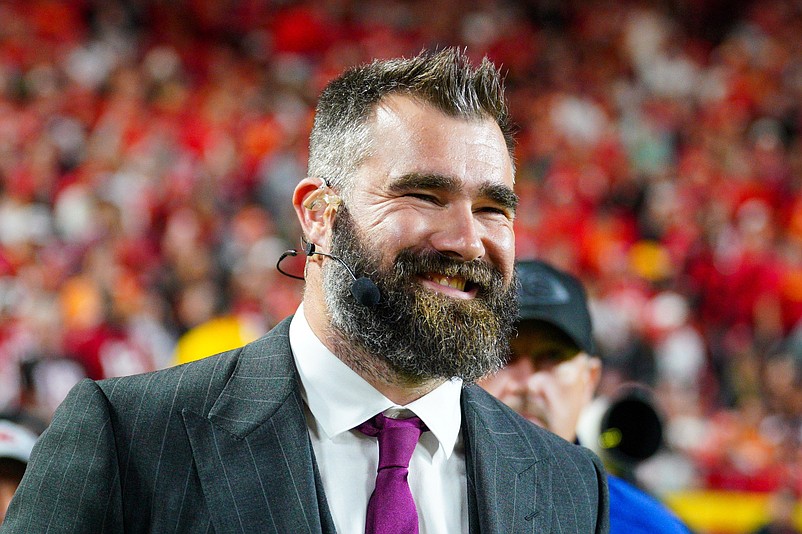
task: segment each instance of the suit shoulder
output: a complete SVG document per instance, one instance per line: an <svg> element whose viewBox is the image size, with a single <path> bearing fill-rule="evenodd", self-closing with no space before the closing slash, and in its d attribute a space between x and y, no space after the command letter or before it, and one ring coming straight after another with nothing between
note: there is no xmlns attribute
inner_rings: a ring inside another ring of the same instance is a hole
<svg viewBox="0 0 802 534"><path fill-rule="evenodd" d="M253 360L275 352L277 346L283 347L282 341L287 338L288 319L261 338L241 347L183 364L147 373L107 379L97 382L100 388L114 405L124 404L149 393L148 403L172 399L179 391L184 402L196 399L215 399L229 380L249 359ZM289 352L289 344L287 340L286 345Z"/></svg>
<svg viewBox="0 0 802 534"><path fill-rule="evenodd" d="M489 414L493 417L505 418L520 435L529 442L529 446L543 455L549 456L554 460L579 462L598 469L598 460L596 456L591 450L567 441L559 436L535 424L523 417L501 401L476 385L470 385L465 388L467 402L473 405L479 411Z"/></svg>
<svg viewBox="0 0 802 534"><path fill-rule="evenodd" d="M207 388L216 389L222 387L235 368L242 348L230 351L180 365L146 373L106 379L96 382L103 393L115 404L132 396L140 396L146 391L156 395L151 400L158 400L160 393L170 392L180 389L185 392Z"/></svg>
<svg viewBox="0 0 802 534"><path fill-rule="evenodd" d="M570 442L530 422L500 401L476 385L469 385L463 391L464 438L473 462L482 462L492 457L494 467L500 458L518 465L523 462L531 466L538 464L540 468L529 473L548 473L548 479L555 478L551 489L555 502L563 503L555 513L570 521L585 521L585 526L576 526L577 532L605 532L608 524L608 493L602 464L596 455L590 450ZM576 510L583 510L582 514L576 515Z"/></svg>
<svg viewBox="0 0 802 534"><path fill-rule="evenodd" d="M467 403L472 406L479 412L495 418L504 418L518 430L522 434L540 439L551 439L549 435L562 441L559 437L527 420L501 401L477 385L473 384L465 387L464 391Z"/></svg>

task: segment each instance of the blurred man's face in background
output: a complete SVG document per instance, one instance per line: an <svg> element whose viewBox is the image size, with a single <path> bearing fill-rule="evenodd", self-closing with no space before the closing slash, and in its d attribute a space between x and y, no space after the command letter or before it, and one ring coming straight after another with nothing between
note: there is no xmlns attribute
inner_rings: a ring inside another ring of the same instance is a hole
<svg viewBox="0 0 802 534"><path fill-rule="evenodd" d="M576 440L576 426L582 411L592 400L601 375L601 363L599 359L583 352L549 329L544 329L524 321L518 327L519 334L511 342L512 358L509 364L497 374L481 382L482 387L532 422L549 430L569 441Z"/></svg>

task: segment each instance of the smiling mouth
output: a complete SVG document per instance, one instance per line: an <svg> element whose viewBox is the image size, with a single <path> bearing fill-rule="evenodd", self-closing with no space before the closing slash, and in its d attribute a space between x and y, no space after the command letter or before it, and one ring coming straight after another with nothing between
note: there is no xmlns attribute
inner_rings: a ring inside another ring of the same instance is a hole
<svg viewBox="0 0 802 534"><path fill-rule="evenodd" d="M463 277L451 277L439 274L429 273L425 277L429 280L441 286L448 287L464 292L466 290L467 282Z"/></svg>
<svg viewBox="0 0 802 534"><path fill-rule="evenodd" d="M422 275L424 285L428 285L433 290L458 299L471 299L477 296L480 285L461 276L449 276L439 273L434 273L430 272Z"/></svg>

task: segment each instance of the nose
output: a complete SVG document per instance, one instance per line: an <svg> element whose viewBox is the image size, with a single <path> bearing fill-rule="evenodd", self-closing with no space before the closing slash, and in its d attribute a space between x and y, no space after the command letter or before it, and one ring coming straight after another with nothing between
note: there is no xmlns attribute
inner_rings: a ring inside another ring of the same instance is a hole
<svg viewBox="0 0 802 534"><path fill-rule="evenodd" d="M451 207L448 214L443 214L440 220L440 228L432 237L432 243L436 250L446 256L467 261L483 258L486 252L483 240L484 234L482 226L476 219L470 205L456 205Z"/></svg>
<svg viewBox="0 0 802 534"><path fill-rule="evenodd" d="M534 373L536 372L528 358L524 357L511 361L504 370L503 373L506 378L505 386L505 390L508 394L512 394L520 396L527 396L529 388L529 382Z"/></svg>

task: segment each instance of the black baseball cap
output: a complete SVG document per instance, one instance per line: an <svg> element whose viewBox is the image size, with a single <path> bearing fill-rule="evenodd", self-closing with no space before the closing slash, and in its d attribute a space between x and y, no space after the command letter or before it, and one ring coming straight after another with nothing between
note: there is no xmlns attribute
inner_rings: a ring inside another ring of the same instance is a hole
<svg viewBox="0 0 802 534"><path fill-rule="evenodd" d="M588 307L586 291L580 281L575 277L540 260L522 260L515 263L518 279L519 321L537 320L549 323L565 333L582 351L592 355L595 351L594 347L592 321Z"/></svg>

